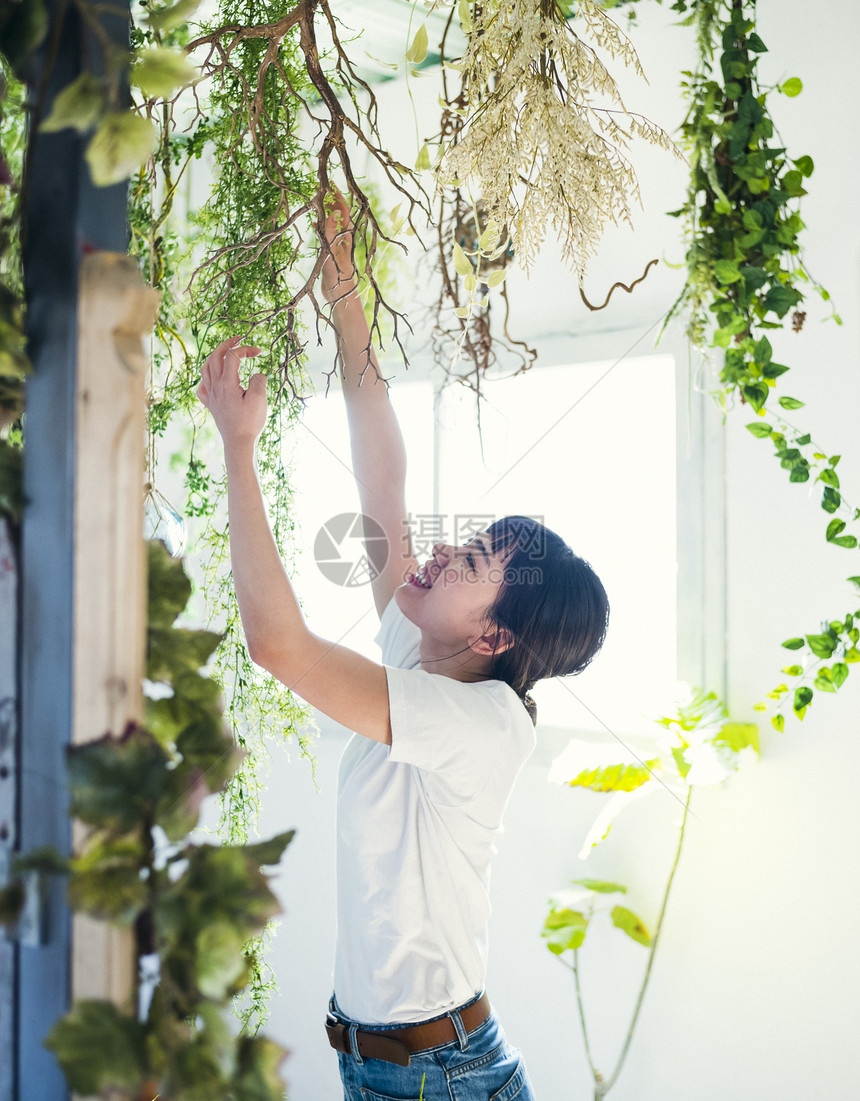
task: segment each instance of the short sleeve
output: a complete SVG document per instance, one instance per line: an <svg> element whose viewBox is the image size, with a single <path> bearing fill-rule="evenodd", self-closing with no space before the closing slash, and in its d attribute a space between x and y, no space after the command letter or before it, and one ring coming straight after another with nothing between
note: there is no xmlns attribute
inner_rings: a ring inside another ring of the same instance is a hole
<svg viewBox="0 0 860 1101"><path fill-rule="evenodd" d="M498 681L465 683L418 669L403 669L386 666L392 734L389 760L413 765L432 775L453 802L468 801L481 793L490 778L500 771L514 775L535 745L531 720L508 686ZM521 717L514 707L523 711Z"/></svg>

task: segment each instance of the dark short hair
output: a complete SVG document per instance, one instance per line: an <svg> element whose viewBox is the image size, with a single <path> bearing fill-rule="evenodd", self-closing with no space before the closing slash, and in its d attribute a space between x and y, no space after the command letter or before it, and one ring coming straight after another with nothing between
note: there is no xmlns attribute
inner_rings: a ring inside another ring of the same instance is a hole
<svg viewBox="0 0 860 1101"><path fill-rule="evenodd" d="M487 614L488 626L505 629L514 637L513 645L493 656L490 677L507 682L522 700L536 723L536 705L528 694L539 679L580 673L593 659L604 643L608 623L609 601L603 585L591 565L575 553L560 536L530 517L514 515L494 521L487 529L493 553L505 552L503 584Z"/></svg>

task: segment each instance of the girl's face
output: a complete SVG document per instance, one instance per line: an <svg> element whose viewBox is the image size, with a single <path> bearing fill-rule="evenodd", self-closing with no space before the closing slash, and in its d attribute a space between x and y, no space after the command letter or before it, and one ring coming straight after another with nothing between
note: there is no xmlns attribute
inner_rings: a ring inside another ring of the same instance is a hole
<svg viewBox="0 0 860 1101"><path fill-rule="evenodd" d="M486 613L495 601L504 577L504 564L512 550L492 551L490 537L485 533L479 533L462 547L439 543L434 546L432 558L395 591L395 599L406 617L421 628L425 640L432 640L454 652L479 642L484 634Z"/></svg>

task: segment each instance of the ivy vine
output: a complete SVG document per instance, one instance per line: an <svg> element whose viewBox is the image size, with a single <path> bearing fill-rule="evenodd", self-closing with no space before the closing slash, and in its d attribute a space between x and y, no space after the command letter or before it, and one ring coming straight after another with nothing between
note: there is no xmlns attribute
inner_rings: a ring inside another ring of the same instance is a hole
<svg viewBox="0 0 860 1101"><path fill-rule="evenodd" d="M24 875L67 874L69 903L74 910L134 931L136 983L131 1005L96 999L81 1000L53 1026L44 1043L55 1053L71 1090L89 1096L111 1088L130 1100L163 1096L178 1101L220 1098L231 1101L280 1101L284 1090L277 1069L287 1053L271 1039L247 1030L237 1038L227 1026L223 1011L247 985L256 971L245 947L280 909L260 865L276 865L293 836L292 831L252 845L203 845L190 841L204 797L223 788L238 766L241 755L224 720L219 683L199 671L221 639L215 633L175 627L192 588L180 562L171 559L160 543L150 543L146 676L157 688L146 701L145 722L68 749L70 813L88 828L80 851L67 860L51 850L38 850L15 860L16 879L0 893L0 912L6 922L14 921L25 896Z"/></svg>

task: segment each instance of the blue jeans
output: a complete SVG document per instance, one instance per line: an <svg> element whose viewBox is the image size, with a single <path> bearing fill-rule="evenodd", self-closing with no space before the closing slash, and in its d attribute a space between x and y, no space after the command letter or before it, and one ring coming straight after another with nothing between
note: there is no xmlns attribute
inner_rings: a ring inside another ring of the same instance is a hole
<svg viewBox="0 0 860 1101"><path fill-rule="evenodd" d="M409 1067L357 1055L338 1054L345 1101L535 1101L532 1087L520 1052L508 1044L496 1015L492 1012L484 1022L468 1034L463 1030L457 1009L449 1014L460 1039L411 1055ZM410 1026L392 1023L384 1026L359 1025L363 1031L382 1031ZM356 1024L341 1013L335 1005L333 1012L339 1021L348 1025Z"/></svg>

